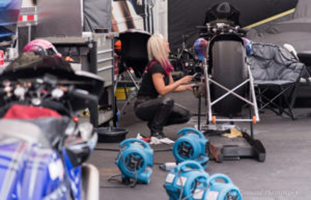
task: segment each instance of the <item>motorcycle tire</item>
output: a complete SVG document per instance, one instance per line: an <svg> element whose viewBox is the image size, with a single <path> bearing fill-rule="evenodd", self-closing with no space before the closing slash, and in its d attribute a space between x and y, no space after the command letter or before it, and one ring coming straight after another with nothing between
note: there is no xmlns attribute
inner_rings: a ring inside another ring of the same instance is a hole
<svg viewBox="0 0 311 200"><path fill-rule="evenodd" d="M216 41L213 45L211 49L212 61L211 71L212 79L214 80L223 86L231 90L237 86L241 83L246 80L247 76L247 71L245 50L243 46L240 41L234 41L226 40L224 41ZM236 116L242 112L243 105L245 105L245 102L230 93L229 95L224 98L214 105L213 104L212 110L218 115L229 117ZM211 84L211 99L214 101L223 95L228 92L214 84ZM246 86L245 85L234 91L234 92L243 97L246 96Z"/></svg>

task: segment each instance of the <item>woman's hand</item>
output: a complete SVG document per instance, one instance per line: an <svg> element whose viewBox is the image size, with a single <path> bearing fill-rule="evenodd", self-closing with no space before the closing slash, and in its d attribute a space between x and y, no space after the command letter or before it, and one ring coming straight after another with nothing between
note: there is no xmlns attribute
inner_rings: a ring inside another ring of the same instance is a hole
<svg viewBox="0 0 311 200"><path fill-rule="evenodd" d="M193 78L194 77L190 75L186 75L188 76L185 76L177 81L180 81L180 84L185 84L190 83Z"/></svg>
<svg viewBox="0 0 311 200"><path fill-rule="evenodd" d="M185 85L181 85L174 90L174 92L179 92L189 90L193 91L194 90L193 86L195 85L193 84L183 84Z"/></svg>
<svg viewBox="0 0 311 200"><path fill-rule="evenodd" d="M173 91L175 92L179 92L187 90L193 90L192 85L194 84L190 84L190 83L193 78L193 76L188 75L186 76L185 76L177 81L175 82L178 82L179 86Z"/></svg>

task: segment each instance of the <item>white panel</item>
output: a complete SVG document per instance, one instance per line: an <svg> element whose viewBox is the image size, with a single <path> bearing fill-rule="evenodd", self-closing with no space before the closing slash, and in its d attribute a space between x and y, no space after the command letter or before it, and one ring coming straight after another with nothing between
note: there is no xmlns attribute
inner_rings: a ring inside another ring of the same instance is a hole
<svg viewBox="0 0 311 200"><path fill-rule="evenodd" d="M168 38L168 1L166 0L157 0L156 2L155 0L155 5L153 8L154 29L155 34L156 33L160 33L166 38Z"/></svg>
<svg viewBox="0 0 311 200"><path fill-rule="evenodd" d="M33 0L23 0L22 3L22 8L28 7L32 7L35 6L33 2Z"/></svg>

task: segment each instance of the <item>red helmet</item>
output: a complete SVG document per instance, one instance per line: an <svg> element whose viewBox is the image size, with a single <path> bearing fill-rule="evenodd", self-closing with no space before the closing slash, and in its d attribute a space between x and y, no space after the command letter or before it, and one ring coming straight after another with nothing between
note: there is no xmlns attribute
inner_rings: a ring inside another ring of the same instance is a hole
<svg viewBox="0 0 311 200"><path fill-rule="evenodd" d="M28 43L24 48L23 52L34 52L35 54L47 56L55 56L62 57L62 56L56 49L52 43L46 40L42 39L35 39Z"/></svg>

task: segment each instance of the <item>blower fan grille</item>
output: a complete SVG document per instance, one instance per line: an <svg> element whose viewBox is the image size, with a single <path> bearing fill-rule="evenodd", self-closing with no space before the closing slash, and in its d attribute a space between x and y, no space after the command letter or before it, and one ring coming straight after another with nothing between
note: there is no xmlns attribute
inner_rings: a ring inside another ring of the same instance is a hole
<svg viewBox="0 0 311 200"><path fill-rule="evenodd" d="M144 165L144 161L141 155L137 153L133 153L129 154L125 159L124 158L126 166L128 169L130 171L134 173L135 172L142 168Z"/></svg>
<svg viewBox="0 0 311 200"><path fill-rule="evenodd" d="M183 135L176 140L172 150L177 164L183 162L183 161L192 160L196 161L206 168L207 165L209 160L207 152L208 152L209 146L209 142L201 132L193 128L184 128L180 130L179 130L177 134L178 135Z"/></svg>
<svg viewBox="0 0 311 200"><path fill-rule="evenodd" d="M192 145L188 142L183 142L179 143L178 147L177 147L179 155L183 158L186 159L192 158L194 153L194 151Z"/></svg>
<svg viewBox="0 0 311 200"><path fill-rule="evenodd" d="M241 198L239 191L238 191L234 189L232 190L230 190L226 195L226 200L240 200L240 196Z"/></svg>

